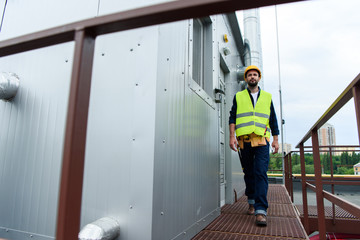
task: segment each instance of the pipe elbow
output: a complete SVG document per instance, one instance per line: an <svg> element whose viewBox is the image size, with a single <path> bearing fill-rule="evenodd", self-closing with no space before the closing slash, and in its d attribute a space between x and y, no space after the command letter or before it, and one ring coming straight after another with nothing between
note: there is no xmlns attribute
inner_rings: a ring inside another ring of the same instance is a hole
<svg viewBox="0 0 360 240"><path fill-rule="evenodd" d="M81 230L78 236L79 240L112 240L116 238L120 233L120 226L117 220L113 218L109 217L104 217L84 226Z"/></svg>

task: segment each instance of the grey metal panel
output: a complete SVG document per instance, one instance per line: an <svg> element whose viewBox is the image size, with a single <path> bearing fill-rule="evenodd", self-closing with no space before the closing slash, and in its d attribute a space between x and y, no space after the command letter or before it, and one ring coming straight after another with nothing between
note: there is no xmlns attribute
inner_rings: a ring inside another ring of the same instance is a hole
<svg viewBox="0 0 360 240"><path fill-rule="evenodd" d="M118 220L120 224L120 240L151 239L153 171L155 119L155 103L157 68L158 26L153 26L99 37L96 43L94 67L89 112L87 139L81 227L102 217L111 216Z"/></svg>
<svg viewBox="0 0 360 240"><path fill-rule="evenodd" d="M0 40L8 39L30 33L65 24L96 16L98 8L98 0L76 0L78 1L66 0L59 1L55 0L38 0L34 1L24 0L18 0L14 1L8 1L6 9L6 12L0 36Z"/></svg>
<svg viewBox="0 0 360 240"><path fill-rule="evenodd" d="M73 50L73 43L69 43L11 56L0 58L0 71L10 71L16 73L20 78L20 88L15 98L10 102L0 101L0 190L1 194L0 201L0 227L11 229L15 231L34 233L46 236L53 237L55 233L55 228L57 208L59 178L63 144L65 120L66 115Z"/></svg>
<svg viewBox="0 0 360 240"><path fill-rule="evenodd" d="M128 10L140 7L143 7L166 2L175 1L173 0L131 0L133 1L125 0L99 0L99 14L101 15L113 13L115 12Z"/></svg>
<svg viewBox="0 0 360 240"><path fill-rule="evenodd" d="M219 185L218 180L219 161L218 142L218 112L211 107L198 95L191 90L188 85L189 76L187 59L188 55L188 28L189 20L161 26L159 44L160 48L159 59L156 118L154 186L154 202L152 239L171 239L183 234L185 239L190 239L192 235L184 233L193 226L202 225L202 219L206 220L206 216L218 208Z"/></svg>
<svg viewBox="0 0 360 240"><path fill-rule="evenodd" d="M240 55L242 50L238 48L238 41L233 38L239 37L239 32L232 33L235 25L228 21L236 20L234 17L230 18L225 15L219 15L217 18L217 39L219 46L219 55L218 66L229 72L225 74L225 103L226 124L225 131L225 162L226 170L225 174L226 178L226 203L233 203L234 199L234 188L240 196L244 191L245 187L241 165L239 159L238 154L230 149L229 144L229 135L228 118L233 102L233 98L237 91L241 91L241 85L237 80L236 70L242 64ZM224 51L225 46L230 49L230 55L225 55ZM229 41L225 42L223 39L224 34L227 34Z"/></svg>

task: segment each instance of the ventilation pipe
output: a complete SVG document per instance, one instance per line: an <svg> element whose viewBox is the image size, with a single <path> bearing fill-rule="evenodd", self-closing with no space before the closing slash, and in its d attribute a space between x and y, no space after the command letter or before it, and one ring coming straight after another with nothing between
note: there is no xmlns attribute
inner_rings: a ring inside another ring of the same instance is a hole
<svg viewBox="0 0 360 240"><path fill-rule="evenodd" d="M113 218L109 217L105 217L97 220L91 223L86 225L80 232L78 236L79 240L112 240L116 238L120 233L120 226L118 222L118 221Z"/></svg>
<svg viewBox="0 0 360 240"><path fill-rule="evenodd" d="M248 39L245 39L244 44L244 64L246 65L242 66L238 66L237 70L237 78L239 84L241 81L245 81L244 76L245 71L247 66L251 65L251 54L250 45ZM245 86L245 83L242 84ZM242 85L242 89L244 88Z"/></svg>
<svg viewBox="0 0 360 240"><path fill-rule="evenodd" d="M2 72L0 76L0 99L3 100L8 101L12 100L15 96L18 90L19 86L19 77L14 73L6 72Z"/></svg>
<svg viewBox="0 0 360 240"><path fill-rule="evenodd" d="M245 58L245 66L256 65L261 70L262 74L264 76L263 66L262 61L262 52L261 41L260 20L259 9L252 9L243 11L244 25L244 34L245 44L250 44L249 52L250 51L249 59ZM264 89L264 77L263 77L259 84L262 89Z"/></svg>

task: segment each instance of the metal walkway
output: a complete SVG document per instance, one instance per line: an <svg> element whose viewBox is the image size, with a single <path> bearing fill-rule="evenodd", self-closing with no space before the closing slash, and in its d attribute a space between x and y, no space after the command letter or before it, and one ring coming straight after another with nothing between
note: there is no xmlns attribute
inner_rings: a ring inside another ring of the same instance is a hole
<svg viewBox="0 0 360 240"><path fill-rule="evenodd" d="M242 239L251 240L268 240L273 239L278 240L289 239L309 239L300 221L299 216L290 200L290 199L284 186L276 184L269 184L268 199L269 204L267 221L268 221L267 227L258 227L255 223L255 217L247 215L246 213L248 205L246 196L241 197L237 202L231 205L226 205L222 208L221 215L211 223L202 231L193 238L193 240L238 240Z"/></svg>

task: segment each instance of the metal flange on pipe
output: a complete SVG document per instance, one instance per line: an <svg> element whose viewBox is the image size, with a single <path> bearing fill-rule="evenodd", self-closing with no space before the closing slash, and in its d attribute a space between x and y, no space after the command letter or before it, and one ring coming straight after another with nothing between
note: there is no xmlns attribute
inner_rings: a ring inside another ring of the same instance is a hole
<svg viewBox="0 0 360 240"><path fill-rule="evenodd" d="M7 72L1 72L0 77L0 98L1 100L10 101L15 97L18 90L19 86L20 83L19 78L15 73Z"/></svg>

